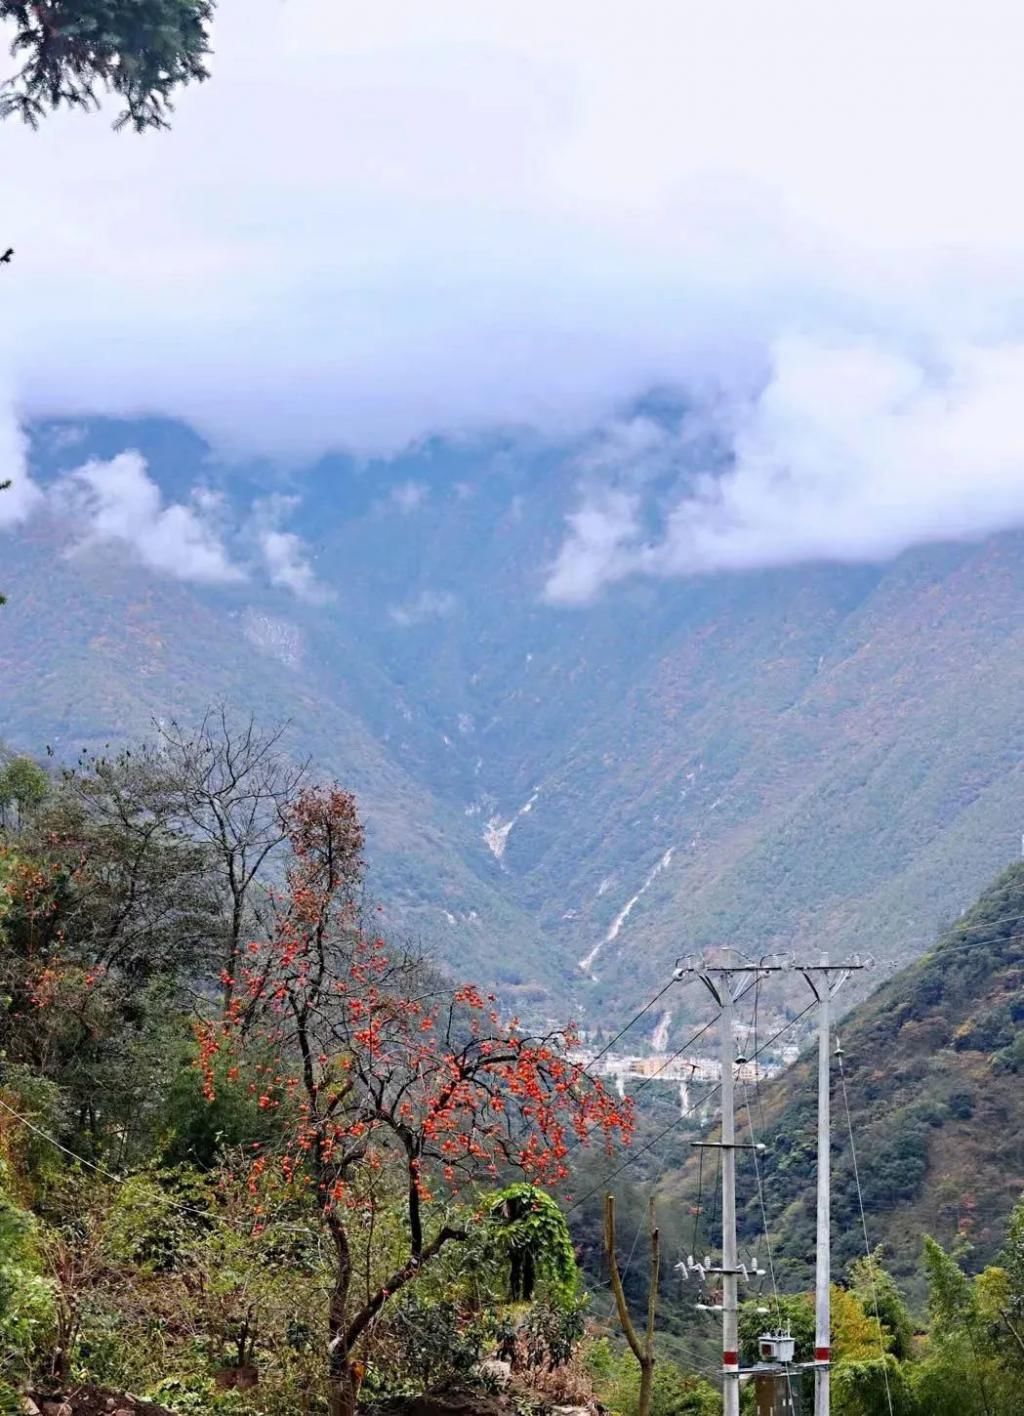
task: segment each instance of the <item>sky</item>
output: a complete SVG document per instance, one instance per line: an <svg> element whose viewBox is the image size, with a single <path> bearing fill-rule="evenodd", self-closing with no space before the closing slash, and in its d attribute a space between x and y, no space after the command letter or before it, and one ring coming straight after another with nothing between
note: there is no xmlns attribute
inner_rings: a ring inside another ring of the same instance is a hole
<svg viewBox="0 0 1024 1416"><path fill-rule="evenodd" d="M19 425L42 416L158 413L185 419L227 456L263 456L298 465L334 448L386 457L425 437L520 427L579 449L579 494L546 586L549 599L583 605L631 575L671 576L823 559L873 559L937 537L976 535L1024 523L1024 191L1018 176L1024 117L1024 9L1008 0L900 1L637 0L635 4L377 0L220 0L212 80L181 94L170 134L112 133L105 115L57 115L35 133L7 121L0 130L1 237L17 254L0 272L0 460L18 482L0 501L7 526L38 513L42 494L25 473ZM165 502L143 465L113 459L68 484L89 534L130 539L151 568L195 567L195 579L235 578L211 504ZM273 582L307 599L319 593L281 505L253 510L247 533ZM650 426L627 411L650 388L668 385L684 393L694 419L722 441L728 465L694 471L692 426Z"/></svg>

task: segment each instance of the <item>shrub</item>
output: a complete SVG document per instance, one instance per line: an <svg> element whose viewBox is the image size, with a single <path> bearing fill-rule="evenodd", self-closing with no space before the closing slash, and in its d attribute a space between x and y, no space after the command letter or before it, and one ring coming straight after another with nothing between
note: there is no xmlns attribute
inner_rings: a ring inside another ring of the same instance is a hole
<svg viewBox="0 0 1024 1416"><path fill-rule="evenodd" d="M52 1283L40 1274L36 1260L34 1240L35 1221L29 1214L15 1205L6 1192L6 1167L0 1161L0 1377L6 1374L23 1375L30 1371L35 1355L51 1341L55 1326L55 1297Z"/></svg>

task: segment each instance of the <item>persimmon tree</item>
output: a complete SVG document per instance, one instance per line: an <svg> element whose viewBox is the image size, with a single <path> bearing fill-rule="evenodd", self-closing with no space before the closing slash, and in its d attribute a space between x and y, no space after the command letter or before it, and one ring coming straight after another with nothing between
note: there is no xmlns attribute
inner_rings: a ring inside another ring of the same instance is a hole
<svg viewBox="0 0 1024 1416"><path fill-rule="evenodd" d="M467 1239L469 1229L450 1218L453 1199L472 1205L477 1186L515 1175L548 1187L565 1177L570 1146L597 1136L607 1145L629 1140L632 1122L627 1108L565 1055L574 1040L571 1030L532 1036L471 985L453 987L428 974L419 960L391 952L356 916L364 836L352 796L336 788L304 791L287 812L292 861L268 938L250 943L227 1017L200 1028L200 1063L209 1097L229 1052L228 1075L240 1076L279 1121L280 1145L259 1148L252 1165L253 1191L260 1195L271 1176L309 1198L333 1246L333 1285L326 1318L327 1376L331 1416L347 1416L355 1408L359 1346L384 1305L416 1280L447 1246ZM405 1251L378 1283L354 1286L353 1231L372 1176L385 1175L402 1196Z"/></svg>

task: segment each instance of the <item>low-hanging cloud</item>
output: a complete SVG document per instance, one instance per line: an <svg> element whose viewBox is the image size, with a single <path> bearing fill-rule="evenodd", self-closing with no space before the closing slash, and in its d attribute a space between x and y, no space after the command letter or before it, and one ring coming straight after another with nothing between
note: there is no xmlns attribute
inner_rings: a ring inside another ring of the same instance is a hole
<svg viewBox="0 0 1024 1416"><path fill-rule="evenodd" d="M28 470L28 443L10 408L0 419L0 481L11 478L11 486L0 499L0 532L8 532L35 516L48 517L63 530L66 554L73 559L101 547L115 546L146 570L198 585L229 586L252 580L263 581L311 605L324 605L334 598L332 590L317 578L306 541L283 525L299 506L299 498L280 494L257 498L245 513L232 504L225 493L197 482L183 501L167 500L140 452L128 449L107 460L93 459L47 483L35 481Z"/></svg>
<svg viewBox="0 0 1024 1416"><path fill-rule="evenodd" d="M406 480L391 489L384 504L385 508L393 508L403 515L411 515L425 505L429 497L429 488L426 484L413 480Z"/></svg>
<svg viewBox="0 0 1024 1416"><path fill-rule="evenodd" d="M389 616L393 623L402 628L409 628L433 621L444 619L453 614L457 606L456 597L449 591L425 588L402 604L392 606L389 611Z"/></svg>
<svg viewBox="0 0 1024 1416"><path fill-rule="evenodd" d="M621 428L615 427L586 454L579 503L568 519L568 531L546 583L547 597L556 603L587 603L605 586L638 574L667 576L750 569L813 561L881 561L915 544L976 537L1024 525L1024 343L961 346L922 360L875 345L790 339L776 345L769 378L759 395L745 406L729 405L720 436L722 465L712 469L695 465L686 420L632 455ZM663 490L665 463L674 448L678 477L668 494Z"/></svg>
<svg viewBox="0 0 1024 1416"><path fill-rule="evenodd" d="M31 477L28 468L28 442L11 405L0 400L0 484L9 483L0 494L0 531L12 528L27 520L42 501L42 493Z"/></svg>
<svg viewBox="0 0 1024 1416"><path fill-rule="evenodd" d="M218 6L213 78L180 94L171 131L134 140L76 112L49 118L36 133L5 123L5 178L18 197L5 232L17 255L4 271L0 366L25 417L162 414L183 418L212 440L216 452L304 462L336 448L383 459L441 436L524 429L557 446L587 444L579 497L546 587L552 601L578 604L631 575L666 576L821 559L876 559L923 540L976 535L1020 523L1020 433L1012 407L1024 382L1024 189L1015 181L1024 99L1017 58L1024 43L1024 8L988 2L936 11L928 2L695 0L648 6L642 23L625 7L523 0L512 10L467 0L339 6L335 0L249 0ZM193 500L165 506L151 494L134 512L105 508L106 530L164 573L265 580L307 602L323 595L309 553L283 521L253 535L226 527ZM15 487L0 497L0 525L32 516L42 494L24 469L19 443L0 433L0 458L16 465ZM691 411L683 423L620 417L645 391L684 390ZM377 505L414 517L428 495L403 467ZM704 437L718 442L722 458L701 460Z"/></svg>
<svg viewBox="0 0 1024 1416"><path fill-rule="evenodd" d="M329 598L329 592L319 583L307 556L306 548L301 538L296 533L278 530L269 530L261 534L261 547L271 585L288 590L298 598L313 603L322 603Z"/></svg>
<svg viewBox="0 0 1024 1416"><path fill-rule="evenodd" d="M52 493L54 504L74 520L74 549L81 551L103 544L118 544L147 568L186 581L209 584L226 584L244 579L244 570L232 561L219 530L220 499L205 489L197 488L188 504L179 502L165 504L159 485L149 476L144 458L134 451L124 451L108 461L91 460L59 482Z"/></svg>
<svg viewBox="0 0 1024 1416"><path fill-rule="evenodd" d="M283 528L298 508L300 498L278 493L257 499L242 531L242 540L253 547L262 570L274 587L286 590L300 600L312 605L326 604L334 598L333 592L317 576L313 567L310 548L298 534Z"/></svg>
<svg viewBox="0 0 1024 1416"><path fill-rule="evenodd" d="M692 0L646 6L642 23L624 6L524 0L513 9L466 0L339 5L336 0L238 0L218 6L212 81L180 93L171 132L137 138L107 131L105 115L57 114L34 132L4 124L5 182L19 197L4 220L17 257L3 272L5 344L23 412L30 416L159 413L185 418L223 449L302 460L336 447L386 454L432 434L525 424L555 437L578 436L656 383L687 385L709 375L745 385L779 335L830 328L855 341L883 326L908 348L986 333L1024 338L1024 199L1015 172L1024 105L1016 58L1024 41L1024 9L1003 4L944 7L940 24L926 2Z"/></svg>

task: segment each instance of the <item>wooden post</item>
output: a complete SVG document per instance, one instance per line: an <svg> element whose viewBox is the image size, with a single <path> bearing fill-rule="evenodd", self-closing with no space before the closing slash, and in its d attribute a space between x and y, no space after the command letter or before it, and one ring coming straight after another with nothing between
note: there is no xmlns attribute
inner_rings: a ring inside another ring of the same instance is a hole
<svg viewBox="0 0 1024 1416"><path fill-rule="evenodd" d="M660 1269L660 1240L653 1197L649 1200L648 1219L651 1252L649 1285L645 1333L642 1340L638 1335L629 1312L618 1267L615 1246L614 1196L607 1194L605 1200L605 1248L609 1265L611 1284L621 1328L640 1369L640 1389L637 1416L649 1416L651 1404L653 1376L655 1364L654 1347L654 1336Z"/></svg>

